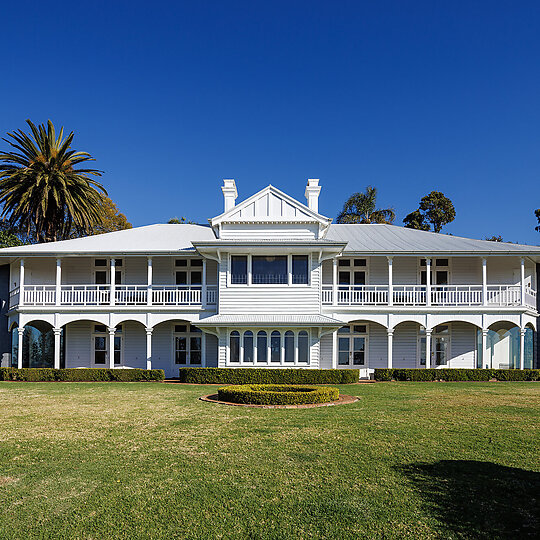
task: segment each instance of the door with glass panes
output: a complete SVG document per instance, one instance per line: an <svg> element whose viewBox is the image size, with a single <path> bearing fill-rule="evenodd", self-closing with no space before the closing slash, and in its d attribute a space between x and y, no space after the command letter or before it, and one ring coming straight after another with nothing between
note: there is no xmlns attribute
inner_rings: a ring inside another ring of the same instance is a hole
<svg viewBox="0 0 540 540"><path fill-rule="evenodd" d="M448 285L449 283L450 272L449 267L449 259L434 258L431 263L431 268L430 281L431 285ZM426 259L420 259L420 285L427 285L427 270Z"/></svg>
<svg viewBox="0 0 540 540"><path fill-rule="evenodd" d="M110 276L110 263L108 259L94 259L94 283L97 285L107 285L111 283ZM123 280L123 259L115 259L115 284L122 284Z"/></svg>
<svg viewBox="0 0 540 540"><path fill-rule="evenodd" d="M442 366L443 367L448 366L450 351L450 329L449 325L439 325L433 329L431 336L430 351L430 367L434 368ZM417 351L417 367L426 367L426 337L425 328L421 327L418 334Z"/></svg>
<svg viewBox="0 0 540 540"><path fill-rule="evenodd" d="M338 330L337 342L338 348L338 367L361 367L367 365L366 356L367 346L367 329L366 325L352 325L343 327Z"/></svg>
<svg viewBox="0 0 540 540"><path fill-rule="evenodd" d="M175 284L182 286L190 286L193 288L200 288L202 284L202 269L203 263L202 259L177 259L175 262Z"/></svg>
<svg viewBox="0 0 540 540"><path fill-rule="evenodd" d="M200 366L202 363L202 331L198 328L192 325L175 325L174 330L174 337L173 341L174 351L174 361L175 365L189 365Z"/></svg>
<svg viewBox="0 0 540 540"><path fill-rule="evenodd" d="M104 325L94 325L92 337L92 348L93 364L98 367L108 367L109 363L109 335L107 327ZM114 365L119 366L123 364L123 348L122 325L117 325L114 340Z"/></svg>

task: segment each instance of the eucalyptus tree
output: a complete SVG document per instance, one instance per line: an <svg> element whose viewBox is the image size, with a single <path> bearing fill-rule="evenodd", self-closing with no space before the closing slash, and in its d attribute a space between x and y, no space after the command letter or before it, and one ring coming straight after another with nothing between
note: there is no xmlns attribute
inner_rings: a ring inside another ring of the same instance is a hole
<svg viewBox="0 0 540 540"><path fill-rule="evenodd" d="M1 216L11 227L16 227L37 242L47 242L72 237L74 230L77 235L91 234L95 227L103 221L101 206L102 197L106 192L102 185L92 177L100 177L103 172L86 166L87 162L96 161L89 153L73 150L71 146L74 136L73 132L64 138L62 127L57 137L52 121L37 126L27 119L31 134L19 130L9 134L3 140L12 147L10 151L0 152L0 202L3 206Z"/></svg>

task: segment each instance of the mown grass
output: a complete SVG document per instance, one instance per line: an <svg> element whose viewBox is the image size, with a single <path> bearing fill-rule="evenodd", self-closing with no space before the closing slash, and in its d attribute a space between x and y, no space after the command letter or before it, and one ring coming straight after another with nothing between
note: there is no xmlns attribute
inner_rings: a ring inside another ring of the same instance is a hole
<svg viewBox="0 0 540 540"><path fill-rule="evenodd" d="M540 387L538 383L468 383L384 383L340 387L342 392L360 396L357 404L309 409L275 410L232 407L200 402L198 396L212 392L217 387L151 383L0 383L0 538L430 538L532 538L539 527L540 472L538 434Z"/></svg>

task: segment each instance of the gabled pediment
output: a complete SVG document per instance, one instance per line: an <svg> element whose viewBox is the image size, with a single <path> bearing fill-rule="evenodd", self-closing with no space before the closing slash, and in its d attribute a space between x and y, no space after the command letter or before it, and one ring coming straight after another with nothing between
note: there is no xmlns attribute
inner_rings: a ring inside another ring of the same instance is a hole
<svg viewBox="0 0 540 540"><path fill-rule="evenodd" d="M226 212L210 220L212 227L225 223L307 223L320 224L324 229L330 224L331 219L321 215L270 184L265 188Z"/></svg>

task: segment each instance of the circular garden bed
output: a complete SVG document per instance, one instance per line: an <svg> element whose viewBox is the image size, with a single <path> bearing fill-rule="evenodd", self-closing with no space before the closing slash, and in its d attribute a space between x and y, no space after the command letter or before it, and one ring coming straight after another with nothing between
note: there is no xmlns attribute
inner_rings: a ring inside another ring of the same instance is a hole
<svg viewBox="0 0 540 540"><path fill-rule="evenodd" d="M250 384L246 385L234 385L218 388L218 401L240 404L261 405L294 405L317 404L334 402L339 400L339 389L334 387L326 387L302 385L281 385L259 384Z"/></svg>

